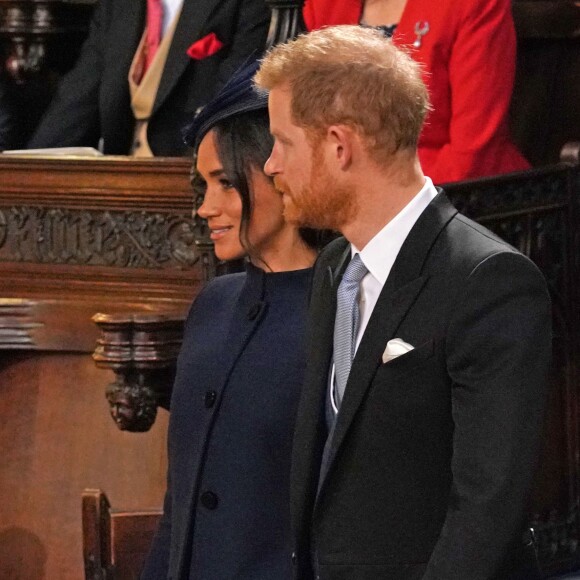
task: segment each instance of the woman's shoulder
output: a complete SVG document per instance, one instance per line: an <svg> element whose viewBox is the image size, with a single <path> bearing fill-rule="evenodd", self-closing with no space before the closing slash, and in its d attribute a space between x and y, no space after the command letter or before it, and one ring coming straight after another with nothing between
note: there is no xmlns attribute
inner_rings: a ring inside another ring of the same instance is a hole
<svg viewBox="0 0 580 580"><path fill-rule="evenodd" d="M227 305L233 303L237 300L246 280L246 273L236 273L216 277L209 281L199 293L194 300L190 308L188 318L190 322L194 317L209 315L219 309L227 308Z"/></svg>
<svg viewBox="0 0 580 580"><path fill-rule="evenodd" d="M237 295L243 286L247 276L245 272L240 273L226 274L227 275L218 276L209 281L198 295L196 302L201 299L201 300L208 301L221 300L230 296Z"/></svg>

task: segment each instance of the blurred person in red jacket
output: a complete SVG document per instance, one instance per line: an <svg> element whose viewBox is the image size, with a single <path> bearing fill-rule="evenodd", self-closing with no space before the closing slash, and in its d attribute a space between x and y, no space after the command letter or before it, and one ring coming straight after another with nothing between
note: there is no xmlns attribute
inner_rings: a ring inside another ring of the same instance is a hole
<svg viewBox="0 0 580 580"><path fill-rule="evenodd" d="M508 124L508 112L514 83L516 43L510 0L444 0L434 3L429 0L306 0L303 13L307 29L312 30L331 25L359 23L366 26L379 27L400 47L406 47L412 57L423 65L424 80L428 86L433 109L429 115L419 143L419 157L425 172L437 183L441 183L499 174L528 168L529 164L511 141Z"/></svg>

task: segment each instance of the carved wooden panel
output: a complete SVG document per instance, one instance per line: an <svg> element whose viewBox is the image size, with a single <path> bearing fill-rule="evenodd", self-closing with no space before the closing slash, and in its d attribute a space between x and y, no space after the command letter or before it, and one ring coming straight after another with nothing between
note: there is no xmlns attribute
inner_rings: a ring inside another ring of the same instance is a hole
<svg viewBox="0 0 580 580"><path fill-rule="evenodd" d="M24 83L40 73L46 66L47 53L52 47L55 40L62 39L68 44L76 39L79 45L88 30L88 22L94 3L90 0L67 2L60 0L0 0L0 40L2 40L5 59L4 67L16 83ZM65 54L60 56L66 58Z"/></svg>
<svg viewBox="0 0 580 580"><path fill-rule="evenodd" d="M160 158L139 161L128 158L47 158L0 156L0 297L29 299L36 303L32 309L33 320L44 326L35 333L35 348L71 349L92 352L98 333L90 318L99 310L110 313L134 311L185 312L198 288L214 265L211 258L211 248L196 242L205 235L204 227L192 217L193 198L190 183L191 160Z"/></svg>
<svg viewBox="0 0 580 580"><path fill-rule="evenodd" d="M546 575L580 565L580 521L578 511L580 488L580 428L578 410L580 387L579 366L580 360L580 335L578 279L580 275L578 257L580 253L578 203L580 199L580 173L577 166L562 165L528 172L447 185L445 189L459 210L486 226L531 258L540 268L546 277L553 303L553 362L550 380L550 393L543 437L543 448L529 512L531 525L534 529L541 563Z"/></svg>

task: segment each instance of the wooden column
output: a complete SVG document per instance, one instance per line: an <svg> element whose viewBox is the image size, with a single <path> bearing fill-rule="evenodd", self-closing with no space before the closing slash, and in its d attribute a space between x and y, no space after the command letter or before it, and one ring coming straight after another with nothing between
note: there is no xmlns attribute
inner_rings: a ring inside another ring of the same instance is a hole
<svg viewBox="0 0 580 580"><path fill-rule="evenodd" d="M3 106L11 110L17 130L13 137L12 149L24 147L50 101L60 77L74 65L86 35L95 0L0 0L0 83L3 83L4 99Z"/></svg>

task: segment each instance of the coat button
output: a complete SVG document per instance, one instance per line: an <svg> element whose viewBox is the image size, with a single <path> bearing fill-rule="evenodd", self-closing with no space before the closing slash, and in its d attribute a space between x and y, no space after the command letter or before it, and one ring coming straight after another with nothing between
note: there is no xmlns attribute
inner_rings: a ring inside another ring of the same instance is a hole
<svg viewBox="0 0 580 580"><path fill-rule="evenodd" d="M216 392L212 390L205 392L204 399L204 401L205 407L209 409L210 408L215 404L217 396Z"/></svg>
<svg viewBox="0 0 580 580"><path fill-rule="evenodd" d="M251 321L255 320L256 318L259 314L261 310L261 305L262 304L259 303L255 304L249 309L248 314L248 319Z"/></svg>
<svg viewBox="0 0 580 580"><path fill-rule="evenodd" d="M210 491L206 491L201 494L200 499L201 503L205 508L209 510L213 510L217 508L218 504L218 498L216 494Z"/></svg>
<svg viewBox="0 0 580 580"><path fill-rule="evenodd" d="M296 566L298 561L298 557L296 552L292 552L291 559L293 565Z"/></svg>

